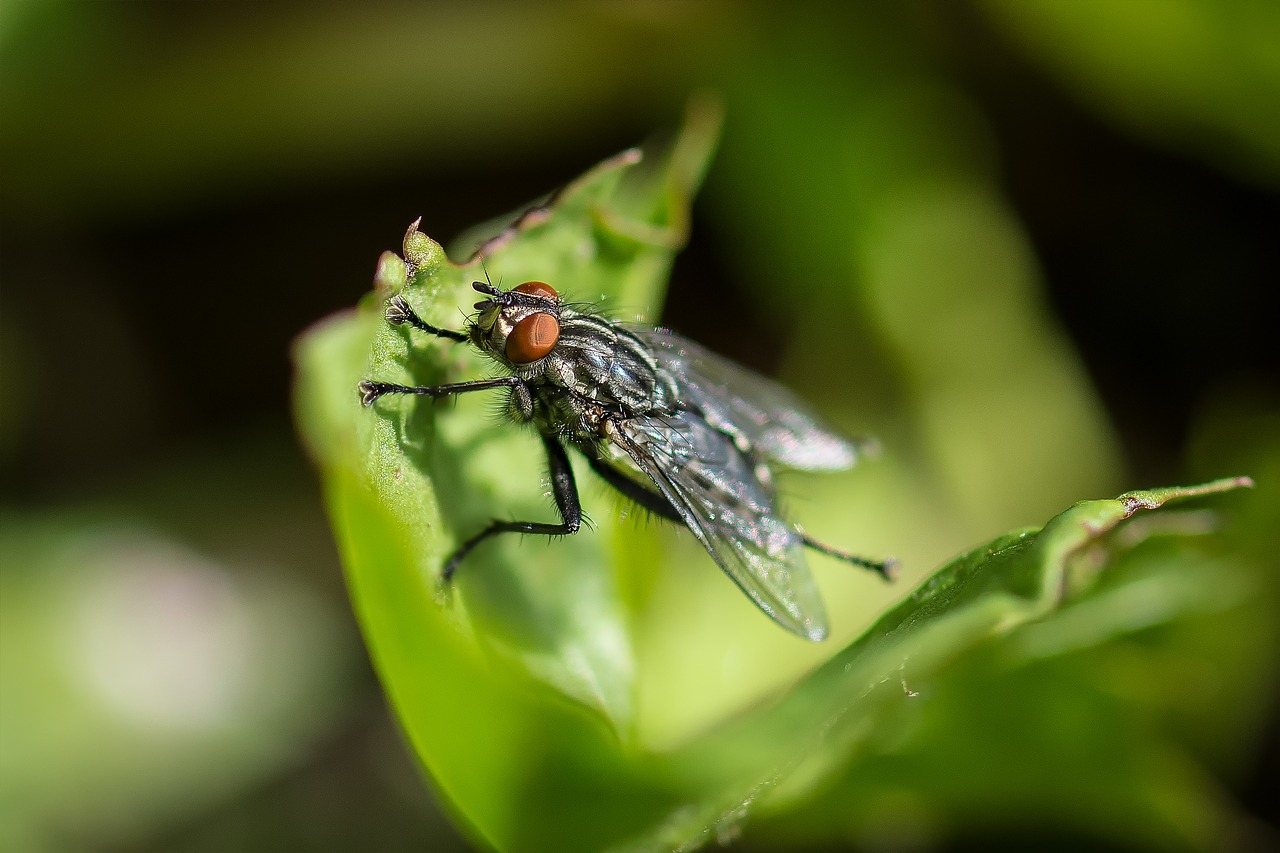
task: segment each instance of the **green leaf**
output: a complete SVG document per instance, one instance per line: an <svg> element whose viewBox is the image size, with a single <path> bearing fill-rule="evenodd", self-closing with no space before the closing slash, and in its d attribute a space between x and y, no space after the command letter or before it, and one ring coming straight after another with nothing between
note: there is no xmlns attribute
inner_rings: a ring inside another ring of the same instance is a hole
<svg viewBox="0 0 1280 853"><path fill-rule="evenodd" d="M1239 602L1250 590L1230 578L1209 580L1217 594L1205 591L1205 572L1171 586L1134 581L1132 592L1141 594L1141 607L1122 588L1094 598L1096 609L1066 616L1055 613L1068 602L1088 592L1117 551L1125 551L1160 528L1130 529L1129 541L1117 543L1111 537L1136 511L1161 509L1168 501L1213 494L1253 484L1246 478L1232 478L1198 486L1130 492L1113 500L1083 501L1051 520L1043 529L1014 532L972 550L945 565L863 635L767 709L731 722L670 759L685 783L691 777L706 785L703 802L673 815L634 849L658 850L712 833L732 834L741 820L781 787L784 802L824 790L834 778L857 779L873 756L872 745L901 744L905 706L937 692L955 667L998 637L1019 637L1009 653L1020 662L1064 653L1080 645L1100 645L1118 636L1210 607L1220 609ZM1020 710L1045 711L1032 703L1014 702ZM1018 628L1035 625L1037 632L1018 634ZM851 804L843 801L841 814L848 814ZM1095 765L1105 774L1108 764Z"/></svg>
<svg viewBox="0 0 1280 853"><path fill-rule="evenodd" d="M471 555L449 590L436 580L443 561L455 544L494 515L549 518L554 511L528 487L542 472L538 442L512 427L496 428L484 402L461 397L453 408L409 398L362 410L354 387L364 378L425 384L480 376L485 367L446 340L423 340L382 320L384 297L397 290L432 324L453 328L475 298L469 282L487 274L495 281L546 280L576 298L610 297L631 310L655 304L687 226L689 198L706 165L714 134L711 113L694 111L692 124L654 168L629 151L588 173L539 211L482 244L482 259L456 264L415 227L405 239L405 260L384 254L374 278L378 291L358 309L315 327L297 343L299 425L321 469L353 600L371 655L413 747L460 818L485 843L502 850L657 850L691 846L730 833L763 803L776 814L857 765L868 745L890 737L904 696L921 694L965 657L1028 624L1049 625L1064 602L1084 598L1121 544L1113 535L1137 510L1156 510L1172 499L1212 494L1246 484L1239 479L1079 503L1038 531L1015 531L946 564L845 649L804 645L749 611L771 641L815 656L834 655L779 696L744 708L742 696L760 696L769 678L803 671L805 657L794 656L779 668L763 656L741 696L653 690L663 675L636 653L637 637L665 631L675 648L723 655L753 643L707 614L682 624L649 604L646 579L694 564L690 550L667 546L666 532L608 526L548 545L507 537ZM696 702L707 708L705 726L665 740L648 732L638 696L665 709ZM1124 598L1084 624L1049 631L1046 650L1094 632L1104 638L1127 630ZM1175 618L1194 602L1175 597L1144 622ZM732 600L732 586L719 577L717 591Z"/></svg>
<svg viewBox="0 0 1280 853"><path fill-rule="evenodd" d="M495 429L490 401L462 398L446 418L416 400L387 400L374 411L359 407L355 387L363 377L422 384L477 375L487 367L447 341L421 339L382 320L383 300L398 290L427 321L453 328L477 297L470 284L475 280L548 280L576 299L607 299L611 310L645 313L660 300L674 253L686 237L690 196L699 183L716 136L719 112L710 103L694 103L686 130L664 155L643 163L639 150L624 152L565 188L548 207L535 210L485 244L482 254L457 264L414 226L404 240L406 261L385 253L375 273L376 291L357 312L323 322L299 341L297 406L303 435L324 472L327 499L349 578L352 598L377 668L418 752L451 799L488 840L502 840L512 801L499 793L522 785L521 756L541 740L539 717L571 714L573 728L592 727L608 738L625 737L634 715L635 660L617 580L610 570L631 531L607 530L542 547L510 537L477 551L448 591L437 582L439 569L460 538L495 516L536 517L553 511L531 486L545 474L536 438L513 428Z"/></svg>

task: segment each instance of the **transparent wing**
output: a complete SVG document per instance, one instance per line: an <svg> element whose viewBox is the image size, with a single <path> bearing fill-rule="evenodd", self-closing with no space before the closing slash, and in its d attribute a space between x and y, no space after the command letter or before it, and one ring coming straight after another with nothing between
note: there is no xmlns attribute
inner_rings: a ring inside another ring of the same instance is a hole
<svg viewBox="0 0 1280 853"><path fill-rule="evenodd" d="M661 366L681 383L682 401L701 412L713 425L732 434L740 434L770 459L796 469L822 471L846 469L854 463L860 447L835 433L821 422L798 397L781 385L763 377L678 335L651 327L630 327L631 331L648 344Z"/></svg>
<svg viewBox="0 0 1280 853"><path fill-rule="evenodd" d="M786 629L817 642L828 633L821 596L804 559L802 537L778 515L772 490L757 477L753 461L736 447L732 438L689 411L670 416L632 418L620 423L615 441L655 485L723 570L766 613Z"/></svg>

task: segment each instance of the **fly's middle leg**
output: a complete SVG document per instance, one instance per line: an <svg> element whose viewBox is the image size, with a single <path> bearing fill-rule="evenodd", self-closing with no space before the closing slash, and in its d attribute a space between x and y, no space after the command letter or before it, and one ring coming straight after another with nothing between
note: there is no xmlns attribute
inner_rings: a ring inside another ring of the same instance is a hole
<svg viewBox="0 0 1280 853"><path fill-rule="evenodd" d="M446 562L442 574L443 580L447 582L451 580L463 558L478 545L490 537L503 533L521 533L551 536L569 535L577 532L581 526L582 514L573 471L564 448L555 437L543 435L542 440L548 456L552 493L562 520L560 524L541 522L496 520L463 543Z"/></svg>

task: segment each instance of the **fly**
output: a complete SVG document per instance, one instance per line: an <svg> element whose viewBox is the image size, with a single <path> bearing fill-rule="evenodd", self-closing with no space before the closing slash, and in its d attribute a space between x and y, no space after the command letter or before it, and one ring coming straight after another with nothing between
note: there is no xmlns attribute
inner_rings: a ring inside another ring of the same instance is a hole
<svg viewBox="0 0 1280 853"><path fill-rule="evenodd" d="M812 539L778 512L774 468L826 471L845 469L855 462L856 446L827 429L789 390L664 329L617 322L565 302L549 284L530 280L506 292L484 281L472 285L484 297L463 332L437 328L421 319L401 295L388 300L386 321L456 342L469 342L506 371L501 377L420 388L365 379L358 385L362 404L369 406L388 393L440 397L482 390L505 389L510 418L535 426L547 453L552 491L561 522L494 521L462 543L444 565L443 578L449 581L466 555L491 536L513 532L553 536L577 533L583 515L566 445L581 452L595 472L626 497L660 517L682 523L755 604L785 629L816 642L827 635L825 609L803 554L808 547L890 578L892 562L860 558Z"/></svg>

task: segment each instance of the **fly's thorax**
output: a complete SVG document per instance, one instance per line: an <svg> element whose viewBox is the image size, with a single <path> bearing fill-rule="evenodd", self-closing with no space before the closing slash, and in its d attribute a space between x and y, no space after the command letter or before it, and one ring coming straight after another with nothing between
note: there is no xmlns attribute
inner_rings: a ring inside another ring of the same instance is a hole
<svg viewBox="0 0 1280 853"><path fill-rule="evenodd" d="M548 357L544 372L545 379L570 390L574 394L627 416L673 410L679 403L678 387L674 379L656 363L651 348L623 325L598 315L566 311L562 316L560 339L555 349Z"/></svg>

